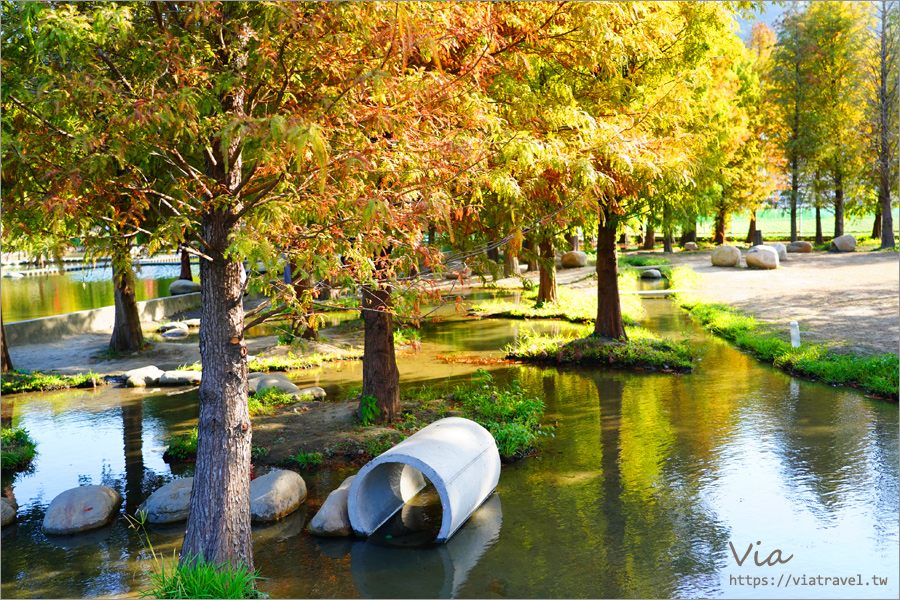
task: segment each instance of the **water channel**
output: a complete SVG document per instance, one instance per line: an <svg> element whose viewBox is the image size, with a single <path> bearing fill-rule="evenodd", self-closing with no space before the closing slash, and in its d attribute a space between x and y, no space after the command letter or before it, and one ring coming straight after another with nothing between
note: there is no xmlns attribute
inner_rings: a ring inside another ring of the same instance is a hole
<svg viewBox="0 0 900 600"><path fill-rule="evenodd" d="M792 378L703 333L667 300L645 300L647 327L675 339L690 338L704 350L695 372L689 375L512 365L489 367L496 379L518 378L529 391L547 402L547 418L559 426L540 454L503 467L497 492L447 544L422 548L387 547L374 540L320 540L302 530L311 516L304 508L278 524L254 531L255 561L265 579L259 588L272 597L695 597L756 598L833 597L898 597L898 406L851 390ZM163 482L190 472L190 466L174 471L160 458L167 439L196 425L196 393L104 389L4 396L3 415L29 430L40 445L33 472L18 476L11 484L20 506L18 524L2 530L2 597L80 597L135 596L148 584L153 562L137 534L122 520L88 537L50 538L39 531L45 509L57 493L83 483L104 483L124 493L128 513ZM455 319L424 328L421 353L400 358L402 384L415 386L471 377L476 366L438 362L437 353L502 357L502 349L529 322ZM362 379L358 362L294 373L300 384L322 384L333 397ZM305 476L311 497L320 501L352 472L325 470ZM861 585L775 586L785 576L860 577ZM155 551L169 556L179 546L184 526L149 532ZM738 567L729 543L741 558L750 545L762 560L778 548L789 563L757 567L752 554ZM738 576L766 578L766 585L739 585ZM555 322L540 326L565 329L571 326Z"/></svg>
<svg viewBox="0 0 900 600"><path fill-rule="evenodd" d="M111 267L96 266L86 269L17 278L2 278L1 305L4 323L63 314L114 305L114 296ZM162 264L148 264L136 269L135 293L138 301L169 296L168 286L179 277L180 265ZM192 270L196 282L200 267L193 265Z"/></svg>

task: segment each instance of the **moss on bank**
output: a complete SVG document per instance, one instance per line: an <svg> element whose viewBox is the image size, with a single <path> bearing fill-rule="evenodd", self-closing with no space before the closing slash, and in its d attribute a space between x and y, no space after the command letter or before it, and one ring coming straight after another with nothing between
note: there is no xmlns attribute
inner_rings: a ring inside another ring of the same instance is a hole
<svg viewBox="0 0 900 600"><path fill-rule="evenodd" d="M31 438L26 430L22 428L1 428L0 433L0 445L2 449L0 453L0 468L4 471L21 471L27 469L36 455L36 444Z"/></svg>
<svg viewBox="0 0 900 600"><path fill-rule="evenodd" d="M706 329L728 340L762 360L795 375L819 380L832 384L859 387L873 394L897 400L900 386L898 374L898 356L892 353L871 357L835 353L820 345L806 344L794 349L789 342L779 339L753 318L724 305L701 301L691 292L675 294L675 302ZM688 290L695 285L699 276L688 267L677 267L672 273L672 287Z"/></svg>

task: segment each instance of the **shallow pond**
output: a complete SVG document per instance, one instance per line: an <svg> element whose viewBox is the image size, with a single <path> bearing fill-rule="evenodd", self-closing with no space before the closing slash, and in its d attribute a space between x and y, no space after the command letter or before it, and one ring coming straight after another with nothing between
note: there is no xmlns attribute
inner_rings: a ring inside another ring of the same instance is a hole
<svg viewBox="0 0 900 600"><path fill-rule="evenodd" d="M6 278L2 279L2 293L0 297L4 322L8 323L23 320L57 315L114 305L114 296L111 267L97 267L80 270L68 271L63 274L58 273L25 277L18 279ZM143 266L136 273L135 293L138 301L169 296L168 286L179 277L180 265L161 265L149 264ZM195 265L192 269L196 282L199 270Z"/></svg>
<svg viewBox="0 0 900 600"><path fill-rule="evenodd" d="M273 597L898 597L898 404L870 399L855 391L791 378L701 332L666 300L647 300L647 326L676 339L691 337L704 351L693 375L505 365L489 366L496 379L516 378L547 403L547 418L559 425L539 456L504 466L496 493L447 544L420 548L388 547L376 541L318 540L303 531L310 514L303 509L273 527L255 529L255 562L266 579L259 587ZM87 597L136 595L148 582L153 563L138 536L122 519L105 531L76 538L48 538L39 531L44 511L55 494L84 482L105 483L124 493L128 512L164 481L180 476L160 459L165 440L196 423L196 392L181 394L111 389L3 397L4 415L30 430L40 445L33 473L18 476L12 486L20 505L19 524L2 530L2 597ZM457 319L423 329L421 353L399 358L403 385L420 385L470 377L478 365L442 361L435 356L497 357L522 327L569 329L566 323ZM324 384L333 396L361 381L358 362L295 373L298 382ZM317 504L351 472L326 470L307 476L311 502ZM155 550L169 556L181 541L183 527L149 532ZM787 577L851 577L862 585L784 585ZM778 548L789 563L758 567L752 554L738 567L730 543L740 560L750 546L762 561ZM413 511L404 520L419 519Z"/></svg>

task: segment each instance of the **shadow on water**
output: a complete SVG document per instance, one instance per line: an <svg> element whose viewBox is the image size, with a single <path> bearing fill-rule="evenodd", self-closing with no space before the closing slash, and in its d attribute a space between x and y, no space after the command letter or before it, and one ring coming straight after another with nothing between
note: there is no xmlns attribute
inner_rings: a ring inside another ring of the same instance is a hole
<svg viewBox="0 0 900 600"><path fill-rule="evenodd" d="M703 349L694 374L681 376L574 368L561 369L502 364L489 366L498 382L518 378L528 393L546 402L546 420L558 426L538 456L504 466L496 492L446 544L431 544L440 523L440 507L429 487L367 541L314 538L304 530L314 511L303 509L274 525L253 528L255 562L262 572L261 590L273 597L791 597L801 594L828 597L898 597L898 405L872 400L852 390L794 379L699 331L667 301L646 301L645 325L670 337L691 339ZM124 494L127 514L164 482L192 471L175 472L160 458L167 439L196 425L197 392L170 395L160 390L105 389L3 396L3 417L28 429L39 443L34 470L9 481L20 505L18 524L3 529L0 571L3 597L68 597L135 596L149 581L151 560L139 537L122 519L88 536L49 538L39 530L48 502L63 490L88 482L110 485ZM499 356L521 327L566 328L558 322L453 320L423 329L421 353L400 358L404 385L433 385L468 378L479 365L443 363L435 355ZM887 576L887 585L867 588L754 589L734 584L730 577L785 574ZM728 542L742 551L759 540L763 555L776 548L793 557L788 565L765 568L735 565ZM295 374L298 379L322 378L337 394L361 380L355 362ZM323 470L305 476L311 501L317 505L353 471ZM184 525L148 530L156 551L168 556L180 546Z"/></svg>

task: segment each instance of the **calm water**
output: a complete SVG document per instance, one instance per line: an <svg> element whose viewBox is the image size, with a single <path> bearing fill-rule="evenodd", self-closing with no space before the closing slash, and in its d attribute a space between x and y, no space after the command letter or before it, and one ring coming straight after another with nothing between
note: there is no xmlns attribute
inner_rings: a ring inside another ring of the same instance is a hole
<svg viewBox="0 0 900 600"><path fill-rule="evenodd" d="M19 279L3 278L0 299L4 323L56 315L114 305L111 267L102 267L56 274L26 277ZM180 274L180 265L144 265L136 275L136 296L139 301L169 296L168 287ZM192 269L196 282L199 271L196 264Z"/></svg>
<svg viewBox="0 0 900 600"><path fill-rule="evenodd" d="M430 517L427 498L398 515L392 535L401 541L387 547L384 540L317 540L302 531L310 515L302 510L274 526L255 530L255 562L267 579L260 588L273 597L893 597L898 597L898 404L865 398L855 391L794 379L704 335L666 301L646 301L648 326L675 338L691 337L705 349L695 373L686 376L587 369L561 369L503 365L493 368L495 379L516 378L547 403L548 418L559 426L539 457L504 466L496 493L446 545L412 548L403 546ZM82 483L105 483L122 491L129 511L163 482L177 476L160 458L165 439L196 424L196 393L166 395L125 390L101 390L3 397L3 413L30 430L40 444L34 472L17 477L12 487L21 506L19 524L2 530L2 597L87 597L135 595L147 584L152 564L138 537L121 519L113 527L86 538L47 538L39 529L48 502L59 492ZM434 355L500 356L525 321L452 321L424 331L422 353L399 359L404 384L417 385L470 377L476 366L439 361ZM301 383L323 383L332 395L362 379L358 363L296 373ZM779 576L861 577L862 585L774 587ZM322 499L352 472L325 471L306 477L312 499ZM739 568L728 543L742 556L751 543L763 561L775 548L793 559L785 565L757 567L752 554ZM152 530L153 547L170 555L180 542L182 530ZM767 586L738 585L737 577L766 577ZM541 328L566 330L570 325L549 322ZM875 586L872 575L888 580Z"/></svg>

